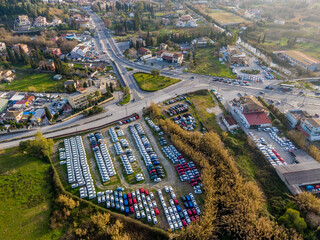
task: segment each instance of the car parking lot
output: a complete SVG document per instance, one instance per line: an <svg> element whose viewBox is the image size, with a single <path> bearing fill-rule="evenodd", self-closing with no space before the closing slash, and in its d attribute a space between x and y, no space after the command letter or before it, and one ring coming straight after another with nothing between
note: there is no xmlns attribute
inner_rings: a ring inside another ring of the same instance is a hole
<svg viewBox="0 0 320 240"><path fill-rule="evenodd" d="M260 129L260 131L251 128L248 134L253 140L258 148L266 157L269 162L274 166L285 165L294 163L294 159L290 151L293 151L297 149L290 141L290 143L286 140L281 138L281 142L279 136L278 138L279 133L276 128L265 128L268 130Z"/></svg>
<svg viewBox="0 0 320 240"><path fill-rule="evenodd" d="M170 217L172 225L167 222L167 217L163 210L160 198L156 194L158 189L165 189L164 186L171 185L174 190L170 196L173 201L179 195L185 195L185 193L194 190L201 192L200 178L197 178L198 171L192 163L182 159L177 163L182 165L173 164L171 160L161 152L161 147L168 146L167 140L160 128L151 120L147 118L145 123L142 119L135 123L116 125L112 127L78 137L73 140L66 140L65 147L62 147L61 142L57 150L57 159L61 165L69 163L74 163L67 168L71 181L71 187L78 189L80 197L91 199L98 204L111 210L126 214L130 217L142 220L146 223L157 224L162 228L175 230L187 225L193 221L190 217L186 219L183 214L183 202L179 206L175 204L175 209L171 206L172 211L177 213L179 216ZM87 168L76 162L70 162L70 154L72 155L73 147L75 147L75 152L81 153L81 158L88 158ZM88 180L88 187L85 181L78 181L76 175L83 174L83 179L92 178ZM147 200L147 194L156 196L151 202ZM140 187L149 189L147 193L141 194ZM137 187L140 192L140 200L137 193ZM185 184L181 182L181 177L183 181L190 182ZM78 165L84 170L80 172ZM70 141L77 144L72 144L68 145ZM135 181L128 181L129 177ZM166 177L167 171L171 174ZM131 199L129 196L129 190L131 194ZM166 202L167 197L163 196ZM181 176L186 176L185 180ZM198 183L193 183L196 179ZM198 217L194 217L195 222ZM72 169L75 173L72 175ZM193 177L194 180L189 181ZM193 184L196 188L192 188Z"/></svg>

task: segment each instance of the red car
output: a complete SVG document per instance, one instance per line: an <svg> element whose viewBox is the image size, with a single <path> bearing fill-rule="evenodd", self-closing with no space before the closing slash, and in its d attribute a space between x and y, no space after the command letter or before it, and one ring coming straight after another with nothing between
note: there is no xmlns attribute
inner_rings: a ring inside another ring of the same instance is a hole
<svg viewBox="0 0 320 240"><path fill-rule="evenodd" d="M127 197L128 198L130 199L132 196L130 192L128 192Z"/></svg>
<svg viewBox="0 0 320 240"><path fill-rule="evenodd" d="M136 198L133 198L133 203L136 204L137 202Z"/></svg>
<svg viewBox="0 0 320 240"><path fill-rule="evenodd" d="M178 205L179 204L177 199L173 199L175 205Z"/></svg>
<svg viewBox="0 0 320 240"><path fill-rule="evenodd" d="M131 207L133 204L131 197L129 200L128 198L128 202Z"/></svg>
<svg viewBox="0 0 320 240"><path fill-rule="evenodd" d="M192 215L192 213L190 209L188 209L187 212L190 218Z"/></svg>
<svg viewBox="0 0 320 240"><path fill-rule="evenodd" d="M198 221L199 220L199 216L197 215L195 215L195 219Z"/></svg>
<svg viewBox="0 0 320 240"><path fill-rule="evenodd" d="M148 190L147 189L144 191L145 195L146 196L150 195L149 194Z"/></svg>
<svg viewBox="0 0 320 240"><path fill-rule="evenodd" d="M144 189L142 188L140 188L140 193L144 193Z"/></svg>
<svg viewBox="0 0 320 240"><path fill-rule="evenodd" d="M195 186L198 185L198 182L193 182L192 181L191 186Z"/></svg>
<svg viewBox="0 0 320 240"><path fill-rule="evenodd" d="M139 116L137 115L134 117L137 119L139 119Z"/></svg>
<svg viewBox="0 0 320 240"><path fill-rule="evenodd" d="M130 213L134 213L134 209L132 205L129 210L130 210Z"/></svg>
<svg viewBox="0 0 320 240"><path fill-rule="evenodd" d="M190 217L191 221L195 222L196 221L194 217L192 217L194 216Z"/></svg>
<svg viewBox="0 0 320 240"><path fill-rule="evenodd" d="M159 215L159 212L158 208L154 208L155 215Z"/></svg>
<svg viewBox="0 0 320 240"><path fill-rule="evenodd" d="M193 208L192 207L191 211L193 215L196 215L197 213L195 209Z"/></svg>
<svg viewBox="0 0 320 240"><path fill-rule="evenodd" d="M182 222L183 226L187 226L187 224L186 220L183 219Z"/></svg>

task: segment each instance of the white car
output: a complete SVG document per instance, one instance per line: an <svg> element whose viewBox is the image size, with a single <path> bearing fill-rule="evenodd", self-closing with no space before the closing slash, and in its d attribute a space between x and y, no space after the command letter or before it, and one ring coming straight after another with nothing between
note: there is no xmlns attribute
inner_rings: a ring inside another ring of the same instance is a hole
<svg viewBox="0 0 320 240"><path fill-rule="evenodd" d="M147 221L150 222L152 221L152 219L150 215L148 213L147 217Z"/></svg>
<svg viewBox="0 0 320 240"><path fill-rule="evenodd" d="M156 216L153 216L153 223L156 224L158 223Z"/></svg>
<svg viewBox="0 0 320 240"><path fill-rule="evenodd" d="M150 211L152 216L155 216L155 212L154 209L151 209Z"/></svg>
<svg viewBox="0 0 320 240"><path fill-rule="evenodd" d="M176 221L174 224L175 229L178 230L179 228L178 224L177 223Z"/></svg>
<svg viewBox="0 0 320 240"><path fill-rule="evenodd" d="M171 222L171 224L169 224L169 228L172 230L170 231L174 231L174 226Z"/></svg>
<svg viewBox="0 0 320 240"><path fill-rule="evenodd" d="M141 210L141 218L145 218L146 216L145 212L143 211L145 210Z"/></svg>
<svg viewBox="0 0 320 240"><path fill-rule="evenodd" d="M168 186L164 186L165 193L166 191L168 194L169 190Z"/></svg>
<svg viewBox="0 0 320 240"><path fill-rule="evenodd" d="M157 208L157 206L156 201L153 201L152 204L153 208Z"/></svg>
<svg viewBox="0 0 320 240"><path fill-rule="evenodd" d="M141 218L140 212L138 211L136 211L136 218L139 219Z"/></svg>
<svg viewBox="0 0 320 240"><path fill-rule="evenodd" d="M152 200L154 199L154 195L153 192L150 192L149 195Z"/></svg>
<svg viewBox="0 0 320 240"><path fill-rule="evenodd" d="M140 203L138 204L139 210L142 210L143 209L143 205Z"/></svg>
<svg viewBox="0 0 320 240"><path fill-rule="evenodd" d="M169 186L169 191L172 192L173 192L173 190L172 186Z"/></svg>

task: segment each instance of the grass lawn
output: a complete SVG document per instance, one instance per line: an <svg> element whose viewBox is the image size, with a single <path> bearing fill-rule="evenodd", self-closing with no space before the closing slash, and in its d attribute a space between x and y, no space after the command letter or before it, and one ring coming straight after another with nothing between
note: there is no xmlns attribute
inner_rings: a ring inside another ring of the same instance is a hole
<svg viewBox="0 0 320 240"><path fill-rule="evenodd" d="M128 92L119 103L121 105L123 105L129 103L131 97L130 92L129 90Z"/></svg>
<svg viewBox="0 0 320 240"><path fill-rule="evenodd" d="M188 93L188 95L187 99L194 105L198 115L200 118L202 123L207 130L214 130L217 125L216 121L216 117L214 113L209 113L207 110L216 106L216 104L213 99L211 95L208 91L209 90L200 90L192 93Z"/></svg>
<svg viewBox="0 0 320 240"><path fill-rule="evenodd" d="M189 72L192 72L197 74L210 75L219 77L232 78L236 78L236 76L229 67L228 67L220 62L219 61L218 57L214 57L212 53L213 49L211 48L199 48L196 52L196 64L195 68L191 69L189 69Z"/></svg>
<svg viewBox="0 0 320 240"><path fill-rule="evenodd" d="M135 79L139 85L140 88L145 91L155 91L160 90L167 87L180 81L179 79L169 78L171 77L159 76L154 76L148 73L134 73L133 75Z"/></svg>
<svg viewBox="0 0 320 240"><path fill-rule="evenodd" d="M50 164L24 154L17 148L6 150L0 156L0 193L1 197L0 214L0 237L2 240L21 239L59 239L60 234L59 231L52 231L49 227L49 222L51 211L51 206L54 199L50 173L49 172Z"/></svg>
<svg viewBox="0 0 320 240"><path fill-rule="evenodd" d="M58 81L54 81L53 78L53 74L41 73L31 73L24 71L17 70L16 75L16 79L14 80L10 83L1 83L0 86L0 90L24 91L41 92L45 91L46 92L61 92L63 89L63 80Z"/></svg>

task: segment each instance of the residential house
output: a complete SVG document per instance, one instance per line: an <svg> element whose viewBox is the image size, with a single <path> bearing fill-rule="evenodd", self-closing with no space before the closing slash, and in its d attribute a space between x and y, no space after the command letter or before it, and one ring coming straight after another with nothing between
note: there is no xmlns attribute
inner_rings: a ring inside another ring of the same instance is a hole
<svg viewBox="0 0 320 240"><path fill-rule="evenodd" d="M0 71L0 80L3 82L8 82L6 83L12 82L13 79L14 81L15 75L11 70L3 70L5 71Z"/></svg>
<svg viewBox="0 0 320 240"><path fill-rule="evenodd" d="M306 133L308 140L313 141L319 141L320 139L320 119L312 117L313 118L306 118L302 120L300 126L302 130Z"/></svg>
<svg viewBox="0 0 320 240"><path fill-rule="evenodd" d="M16 52L20 52L20 46L22 50L27 54L29 54L29 50L27 45L25 44L17 43L19 44L15 44L12 48L12 49L18 51Z"/></svg>
<svg viewBox="0 0 320 240"><path fill-rule="evenodd" d="M167 50L168 49L168 45L165 43L161 43L160 46L160 50Z"/></svg>
<svg viewBox="0 0 320 240"><path fill-rule="evenodd" d="M100 90L94 87L89 87L91 88L78 88L76 92L68 95L68 101L70 105L74 108L81 108L87 106L89 103L88 98L89 96L94 97L95 97L95 92Z"/></svg>
<svg viewBox="0 0 320 240"><path fill-rule="evenodd" d="M236 46L232 46L228 45L227 50L227 57L230 63L231 64L233 65L234 64L248 66L248 58L245 52L243 52Z"/></svg>
<svg viewBox="0 0 320 240"><path fill-rule="evenodd" d="M64 87L67 88L68 88L69 84L70 85L74 86L75 89L77 87L77 83L73 80L68 80L64 82Z"/></svg>
<svg viewBox="0 0 320 240"><path fill-rule="evenodd" d="M27 15L19 15L17 20L16 21L14 28L17 30L29 30L31 26L31 23Z"/></svg>
<svg viewBox="0 0 320 240"><path fill-rule="evenodd" d="M269 112L267 108L258 100L253 96L244 96L246 97L241 97L238 101L234 101L233 100L231 109L234 114L236 114L242 123L246 128L255 127L267 127L271 126L271 122L268 116Z"/></svg>
<svg viewBox="0 0 320 240"><path fill-rule="evenodd" d="M39 65L40 70L47 71L55 71L55 65L53 61L41 61L40 60Z"/></svg>
<svg viewBox="0 0 320 240"><path fill-rule="evenodd" d="M207 37L200 37L202 38L197 38L193 40L192 41L191 43L193 46L197 46L196 45L200 48L202 47L206 47L212 45L216 44L215 43L214 41Z"/></svg>
<svg viewBox="0 0 320 240"><path fill-rule="evenodd" d="M76 46L72 51L71 54L73 55L77 55L81 57L85 57L87 53L89 50L88 46L84 45L80 45Z"/></svg>
<svg viewBox="0 0 320 240"><path fill-rule="evenodd" d="M7 111L3 117L3 120L9 121L11 120L17 122L19 122L23 115L23 112L21 111Z"/></svg>
<svg viewBox="0 0 320 240"><path fill-rule="evenodd" d="M185 22L192 20L193 20L192 16L187 14L188 15L184 15L180 17L180 21Z"/></svg>
<svg viewBox="0 0 320 240"><path fill-rule="evenodd" d="M232 116L226 116L222 118L222 120L225 125L229 131L232 131L237 129L238 127L239 129L239 126L235 120Z"/></svg>
<svg viewBox="0 0 320 240"><path fill-rule="evenodd" d="M137 45L137 44L141 47L145 47L146 45L145 40L144 40L141 38L131 38L131 41L134 47L138 46Z"/></svg>
<svg viewBox="0 0 320 240"><path fill-rule="evenodd" d="M26 104L29 105L35 100L35 97L30 95L26 95L28 96L25 96L22 100L26 101Z"/></svg>
<svg viewBox="0 0 320 240"><path fill-rule="evenodd" d="M182 64L183 60L183 54L174 52L172 52L165 50L161 50L157 52L157 59L161 61L165 61L171 63L175 63Z"/></svg>
<svg viewBox="0 0 320 240"><path fill-rule="evenodd" d="M47 48L45 51L45 53L50 54L57 56L60 56L62 54L60 48Z"/></svg>
<svg viewBox="0 0 320 240"><path fill-rule="evenodd" d="M4 42L0 42L0 52L2 52L6 50L6 44Z"/></svg>
<svg viewBox="0 0 320 240"><path fill-rule="evenodd" d="M152 53L149 49L142 47L140 47L137 51L140 56L142 56L147 55Z"/></svg>
<svg viewBox="0 0 320 240"><path fill-rule="evenodd" d="M291 127L294 128L300 125L301 121L306 118L310 118L311 116L306 111L300 110L289 110L286 115L286 116Z"/></svg>
<svg viewBox="0 0 320 240"><path fill-rule="evenodd" d="M161 20L163 25L166 26L167 26L171 23L170 19L166 18L162 18L162 20Z"/></svg>
<svg viewBox="0 0 320 240"><path fill-rule="evenodd" d="M40 17L35 18L34 24L32 24L36 27L46 27L48 24L46 18L47 17L38 16Z"/></svg>
<svg viewBox="0 0 320 240"><path fill-rule="evenodd" d="M63 23L62 22L59 18L54 18L52 22L49 24L52 26L57 26Z"/></svg>

